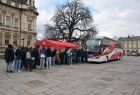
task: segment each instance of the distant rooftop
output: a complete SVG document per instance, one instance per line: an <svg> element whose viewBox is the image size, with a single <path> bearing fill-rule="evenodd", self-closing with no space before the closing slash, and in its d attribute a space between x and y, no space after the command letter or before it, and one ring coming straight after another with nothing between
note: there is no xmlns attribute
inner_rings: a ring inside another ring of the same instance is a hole
<svg viewBox="0 0 140 95"><path fill-rule="evenodd" d="M140 40L140 36L129 36L127 37L120 37L119 40L122 41L133 41L131 40L135 41Z"/></svg>

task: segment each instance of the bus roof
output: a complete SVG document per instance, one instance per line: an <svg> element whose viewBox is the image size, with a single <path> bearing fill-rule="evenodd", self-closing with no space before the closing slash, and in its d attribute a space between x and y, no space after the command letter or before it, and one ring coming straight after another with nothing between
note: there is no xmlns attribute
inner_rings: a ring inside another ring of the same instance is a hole
<svg viewBox="0 0 140 95"><path fill-rule="evenodd" d="M101 40L105 39L113 41L120 43L122 42L108 37L102 36L97 36L93 38L88 39L90 40L91 39L97 39Z"/></svg>

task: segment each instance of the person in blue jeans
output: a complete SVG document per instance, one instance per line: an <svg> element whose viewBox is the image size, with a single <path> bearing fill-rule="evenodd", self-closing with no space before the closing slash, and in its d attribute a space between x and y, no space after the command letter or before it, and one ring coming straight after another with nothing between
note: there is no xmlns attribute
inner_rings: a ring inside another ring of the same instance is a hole
<svg viewBox="0 0 140 95"><path fill-rule="evenodd" d="M7 49L6 47L5 54L6 68L6 72L8 73L9 72L13 72L13 65L14 57L14 53L13 46L9 44L8 47Z"/></svg>
<svg viewBox="0 0 140 95"><path fill-rule="evenodd" d="M48 47L46 50L47 58L47 62L46 60L47 67L48 69L52 68L52 52L51 47Z"/></svg>
<svg viewBox="0 0 140 95"><path fill-rule="evenodd" d="M81 63L81 50L79 48L77 51L77 56L76 54L77 58L77 63Z"/></svg>
<svg viewBox="0 0 140 95"><path fill-rule="evenodd" d="M58 50L54 49L52 51L52 67L54 67L56 58L56 51Z"/></svg>
<svg viewBox="0 0 140 95"><path fill-rule="evenodd" d="M20 45L16 50L15 53L16 58L15 59L15 70L16 72L20 72L21 70L21 65L22 53Z"/></svg>
<svg viewBox="0 0 140 95"><path fill-rule="evenodd" d="M46 51L45 47L40 47L40 70L44 68L45 60L46 55Z"/></svg>
<svg viewBox="0 0 140 95"><path fill-rule="evenodd" d="M72 64L72 49L70 48L69 47L66 53L67 53L67 64L70 64L68 65Z"/></svg>

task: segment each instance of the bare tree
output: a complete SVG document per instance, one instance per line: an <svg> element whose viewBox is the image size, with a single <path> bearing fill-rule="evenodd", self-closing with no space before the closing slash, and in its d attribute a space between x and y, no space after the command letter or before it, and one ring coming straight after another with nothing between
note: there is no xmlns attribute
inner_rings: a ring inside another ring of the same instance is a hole
<svg viewBox="0 0 140 95"><path fill-rule="evenodd" d="M79 0L74 0L70 2L67 2L66 4L56 8L56 12L53 18L51 19L54 21L54 25L46 25L46 33L51 34L50 38L55 39L65 40L71 42L78 41L82 42L95 35L97 32L94 25L93 24L93 20L90 10L89 12L89 8L85 7L83 3Z"/></svg>

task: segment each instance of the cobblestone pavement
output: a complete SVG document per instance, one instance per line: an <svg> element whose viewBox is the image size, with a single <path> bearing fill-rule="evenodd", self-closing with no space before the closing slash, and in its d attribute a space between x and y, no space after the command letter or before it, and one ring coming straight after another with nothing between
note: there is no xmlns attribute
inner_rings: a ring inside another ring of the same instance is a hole
<svg viewBox="0 0 140 95"><path fill-rule="evenodd" d="M102 64L84 64L70 65L66 65L54 66L56 67L49 70L36 70L32 72L9 73L5 73L5 65L3 60L0 60L0 95L140 95L140 58L138 57L125 57L121 60Z"/></svg>

